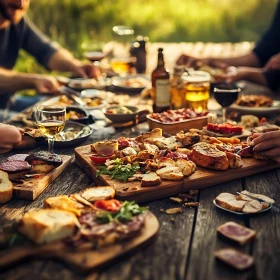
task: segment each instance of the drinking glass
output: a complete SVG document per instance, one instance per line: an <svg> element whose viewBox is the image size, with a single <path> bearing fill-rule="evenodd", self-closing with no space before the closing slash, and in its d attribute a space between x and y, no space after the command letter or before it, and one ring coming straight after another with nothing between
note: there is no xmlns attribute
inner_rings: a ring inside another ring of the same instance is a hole
<svg viewBox="0 0 280 280"><path fill-rule="evenodd" d="M226 121L226 108L234 103L238 98L238 96L241 90L240 88L234 85L228 84L222 84L218 87L214 87L214 95L216 100L222 107L222 122L225 123Z"/></svg>
<svg viewBox="0 0 280 280"><path fill-rule="evenodd" d="M36 120L37 126L41 132L48 140L48 152L52 154L53 154L54 139L55 135L59 134L64 128L66 119L66 108L65 106L57 105L40 105L37 107L36 114Z"/></svg>

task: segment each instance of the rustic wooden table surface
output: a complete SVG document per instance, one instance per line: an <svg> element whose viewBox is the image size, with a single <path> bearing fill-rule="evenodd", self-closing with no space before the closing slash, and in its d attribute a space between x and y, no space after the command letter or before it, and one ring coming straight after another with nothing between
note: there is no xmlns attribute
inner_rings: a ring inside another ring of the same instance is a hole
<svg viewBox="0 0 280 280"><path fill-rule="evenodd" d="M145 203L160 221L160 229L156 241L141 251L130 256L124 257L113 264L101 270L85 275L79 275L61 263L49 260L34 260L17 265L7 270L0 271L0 279L60 279L91 279L142 280L158 279L162 280L185 279L199 279L203 280L222 279L280 279L280 213L272 209L261 214L249 216L240 216L228 213L218 209L213 204L213 200L220 192L232 192L246 190L267 195L275 199L276 203L280 205L280 169L258 174L201 190L198 195L199 207L195 208L186 208L183 213L172 216L163 213L159 210L174 207L169 198ZM218 249L235 246L218 238L216 232L216 227L228 221L235 221L257 231L257 237L254 242L238 249L253 256L255 260L254 267L244 272L238 272L215 260L214 253ZM3 218L13 219L19 218L27 211L33 208L39 208L43 206L43 202L46 198L61 194L69 194L78 192L92 184L90 180L73 161L68 170L59 177L33 202L14 199L0 207L0 223ZM106 128L98 128L84 144L88 144L101 139L115 139L121 136L133 137L148 130L147 123L141 123L135 127L122 129ZM56 153L74 155L74 148L55 148ZM20 151L29 153L41 149L39 148ZM1 161L15 152L10 153L0 156Z"/></svg>

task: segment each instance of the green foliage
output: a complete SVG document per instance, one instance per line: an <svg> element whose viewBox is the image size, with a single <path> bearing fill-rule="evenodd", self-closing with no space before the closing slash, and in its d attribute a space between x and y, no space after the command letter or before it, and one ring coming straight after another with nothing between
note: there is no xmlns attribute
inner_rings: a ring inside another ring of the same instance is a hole
<svg viewBox="0 0 280 280"><path fill-rule="evenodd" d="M136 35L141 34L149 37L150 41L175 42L225 42L256 41L270 23L277 0L160 0L135 0L131 1L125 0L42 0L38 1L31 1L29 16L42 31L81 58L84 45L93 41L106 41L118 39L112 31L113 25L127 25L134 29ZM23 56L16 69L27 71L40 71L31 59Z"/></svg>

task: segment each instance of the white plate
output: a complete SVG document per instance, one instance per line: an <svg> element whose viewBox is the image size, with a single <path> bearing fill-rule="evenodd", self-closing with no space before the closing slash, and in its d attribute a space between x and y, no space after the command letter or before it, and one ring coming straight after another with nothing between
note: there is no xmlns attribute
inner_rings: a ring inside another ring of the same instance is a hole
<svg viewBox="0 0 280 280"><path fill-rule="evenodd" d="M229 210L220 206L216 203L215 199L214 198L213 203L216 207L228 212L239 215L250 215L257 214L270 210L272 207L272 205L271 205L267 208L255 213L246 213L240 212Z"/></svg>
<svg viewBox="0 0 280 280"><path fill-rule="evenodd" d="M100 105L91 107L92 106L84 106L83 108L87 110L99 110L103 108L107 105L107 101L103 99L102 98L102 103ZM56 96L56 97L51 98L41 103L48 105L57 104L59 103L60 96ZM75 103L70 105L78 105L74 102ZM80 97L84 97L86 96L82 96ZM67 105L65 104L65 106L69 106ZM93 97L95 96L90 96ZM61 104L63 104L62 102Z"/></svg>
<svg viewBox="0 0 280 280"><path fill-rule="evenodd" d="M280 101L278 101L274 100L271 107L254 107L242 106L235 104L231 105L230 108L239 111L249 113L270 113L280 111Z"/></svg>
<svg viewBox="0 0 280 280"><path fill-rule="evenodd" d="M140 91L150 85L150 80L148 76L139 74L134 74L136 75L127 75L123 77L113 77L112 80L112 85L119 89L131 91Z"/></svg>

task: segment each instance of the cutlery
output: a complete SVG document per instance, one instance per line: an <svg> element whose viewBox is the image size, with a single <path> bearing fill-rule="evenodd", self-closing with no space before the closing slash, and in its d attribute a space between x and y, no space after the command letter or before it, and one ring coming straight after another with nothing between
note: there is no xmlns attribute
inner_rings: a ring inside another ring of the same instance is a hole
<svg viewBox="0 0 280 280"><path fill-rule="evenodd" d="M61 86L60 91L62 93L66 95L70 98L72 99L81 106L86 106L86 103L79 97L80 93L74 90L64 86Z"/></svg>
<svg viewBox="0 0 280 280"><path fill-rule="evenodd" d="M236 192L237 194L246 196L254 200L256 200L262 203L266 203L268 204L279 211L280 210L280 206L279 206L275 204L270 203L262 199L246 194L238 192Z"/></svg>

